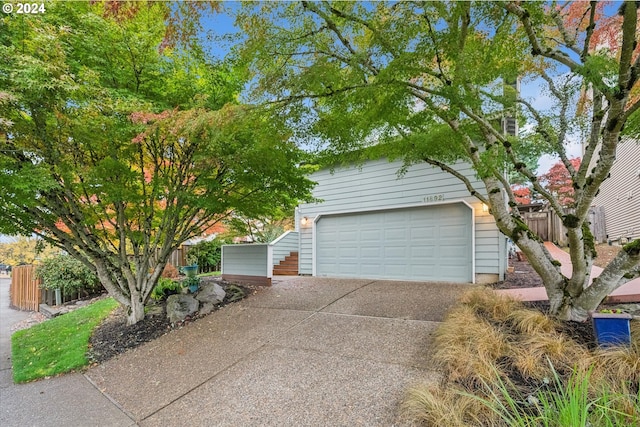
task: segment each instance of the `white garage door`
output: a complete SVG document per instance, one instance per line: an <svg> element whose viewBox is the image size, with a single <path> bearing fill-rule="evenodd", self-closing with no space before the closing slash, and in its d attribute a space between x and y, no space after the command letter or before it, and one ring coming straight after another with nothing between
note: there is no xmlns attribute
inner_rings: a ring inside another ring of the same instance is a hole
<svg viewBox="0 0 640 427"><path fill-rule="evenodd" d="M334 277L352 277L461 282L470 282L472 278L472 212L465 204L455 204L339 215L322 216L316 223L316 275Z"/></svg>

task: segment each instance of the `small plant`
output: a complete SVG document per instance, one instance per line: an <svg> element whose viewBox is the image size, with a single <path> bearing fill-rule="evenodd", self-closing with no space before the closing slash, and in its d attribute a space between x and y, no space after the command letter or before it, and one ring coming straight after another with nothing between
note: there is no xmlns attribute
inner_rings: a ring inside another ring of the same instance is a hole
<svg viewBox="0 0 640 427"><path fill-rule="evenodd" d="M600 312L598 313L611 314L622 314L625 312L621 309L603 309L598 311Z"/></svg>
<svg viewBox="0 0 640 427"><path fill-rule="evenodd" d="M162 277L158 281L157 285L153 290L151 294L151 298L157 301L165 300L170 295L179 293L181 287L180 283L169 278Z"/></svg>
<svg viewBox="0 0 640 427"><path fill-rule="evenodd" d="M573 336L571 330L537 310L526 309L523 305L504 300L499 301L480 290L472 290L463 297L461 305L452 309L434 335L436 346L431 356L436 368L443 374L440 382L423 384L410 390L404 403L405 414L412 421L435 426L519 426L544 427L605 426L609 427L640 426L640 334L633 334L630 345L595 349ZM631 321L632 332L640 332L640 323Z"/></svg>
<svg viewBox="0 0 640 427"><path fill-rule="evenodd" d="M199 288L201 280L199 277L195 276L187 276L182 282L182 286L185 287L189 288L189 289L192 293L197 291Z"/></svg>
<svg viewBox="0 0 640 427"><path fill-rule="evenodd" d="M234 302L239 300L245 297L245 291L241 288L235 285L229 285L225 290L229 302Z"/></svg>

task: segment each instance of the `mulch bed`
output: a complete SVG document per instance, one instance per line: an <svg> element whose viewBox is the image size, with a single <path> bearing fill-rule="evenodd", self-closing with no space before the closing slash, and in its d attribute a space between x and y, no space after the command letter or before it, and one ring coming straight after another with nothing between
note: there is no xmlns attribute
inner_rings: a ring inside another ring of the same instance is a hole
<svg viewBox="0 0 640 427"><path fill-rule="evenodd" d="M153 314L147 314L144 319L133 325L127 326L126 321L126 314L123 308L119 307L100 325L96 328L90 340L89 359L97 363L102 363L128 350L154 340L167 333L203 317L197 313L192 318L188 317L182 322L172 325L166 315L166 300L148 306L152 309ZM217 309L231 303L229 299L232 295L228 293L223 302L217 305ZM245 286L233 285L244 290L246 296L250 295L254 290ZM214 280L224 288L230 284L212 278L203 278L203 281Z"/></svg>
<svg viewBox="0 0 640 427"><path fill-rule="evenodd" d="M597 343L592 326L590 322L580 322L568 321L566 322L560 322L558 332L570 337L579 344L592 350L597 347ZM545 314L549 313L550 305L548 301L533 301L529 302L522 302L527 308L536 309Z"/></svg>
<svg viewBox="0 0 640 427"><path fill-rule="evenodd" d="M515 257L509 260L509 265L514 267L514 271L505 273L505 280L496 283L491 286L495 289L516 289L538 287L544 286L542 279L526 260L520 261ZM571 337L580 344L585 346L593 350L597 345L593 330L590 322L577 322L569 321L567 322L562 322L560 332ZM548 301L535 301L533 302L523 302L526 307L536 309L548 315L550 306Z"/></svg>
<svg viewBox="0 0 640 427"><path fill-rule="evenodd" d="M509 260L509 266L514 266L514 271L510 273L508 271L505 275L505 280L495 283L492 287L496 289L510 289L525 288L540 287L544 286L543 281L527 261L520 261L515 257Z"/></svg>

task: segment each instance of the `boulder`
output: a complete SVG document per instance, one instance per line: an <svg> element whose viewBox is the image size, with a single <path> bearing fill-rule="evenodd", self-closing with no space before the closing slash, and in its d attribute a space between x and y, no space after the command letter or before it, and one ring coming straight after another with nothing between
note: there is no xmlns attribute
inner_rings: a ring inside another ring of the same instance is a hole
<svg viewBox="0 0 640 427"><path fill-rule="evenodd" d="M172 324L183 320L188 316L192 315L198 311L199 307L199 303L193 296L189 295L176 294L168 297L166 306L167 316Z"/></svg>
<svg viewBox="0 0 640 427"><path fill-rule="evenodd" d="M199 312L200 313L198 314L203 316L209 314L214 311L215 307L216 306L212 303L203 303L200 308Z"/></svg>
<svg viewBox="0 0 640 427"><path fill-rule="evenodd" d="M220 303L224 300L226 293L222 287L216 283L205 283L200 285L200 289L197 294L196 297L197 300L203 303L209 303L216 304Z"/></svg>

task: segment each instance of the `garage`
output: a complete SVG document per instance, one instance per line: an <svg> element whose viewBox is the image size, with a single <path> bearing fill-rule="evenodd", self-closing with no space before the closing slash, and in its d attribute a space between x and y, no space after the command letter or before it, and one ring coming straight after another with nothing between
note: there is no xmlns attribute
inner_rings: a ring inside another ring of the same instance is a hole
<svg viewBox="0 0 640 427"><path fill-rule="evenodd" d="M473 275L472 210L464 203L449 204L321 216L316 220L315 241L315 263L317 276L336 277L354 277L384 279L436 281L471 282Z"/></svg>

